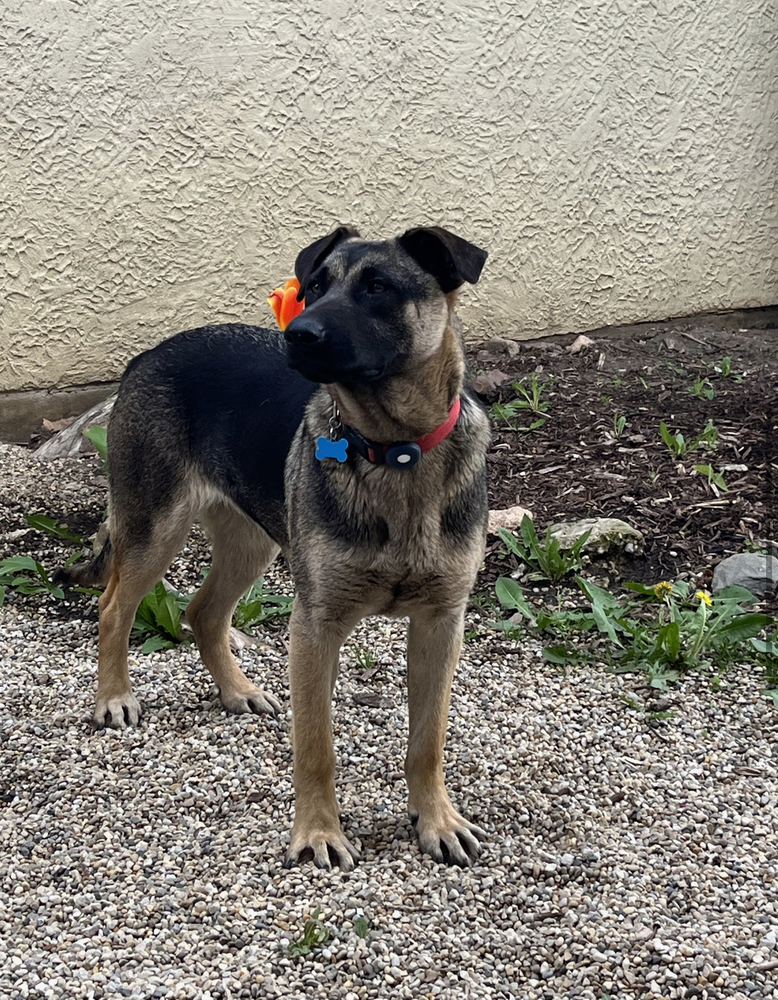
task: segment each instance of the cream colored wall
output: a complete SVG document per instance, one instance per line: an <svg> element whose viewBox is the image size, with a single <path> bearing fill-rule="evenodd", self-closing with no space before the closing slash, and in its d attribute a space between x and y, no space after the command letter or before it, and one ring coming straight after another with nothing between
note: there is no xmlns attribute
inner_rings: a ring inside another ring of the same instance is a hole
<svg viewBox="0 0 778 1000"><path fill-rule="evenodd" d="M775 25L773 0L432 0L425 2L186 0L3 0L0 64L3 79L0 159L0 251L3 311L0 329L0 390L69 385L112 378L132 354L176 330L222 319L269 323L265 293L290 273L297 250L341 220L357 224L365 235L384 236L424 222L442 224L490 249L485 280L465 296L462 315L471 332L522 337L776 301Z"/></svg>

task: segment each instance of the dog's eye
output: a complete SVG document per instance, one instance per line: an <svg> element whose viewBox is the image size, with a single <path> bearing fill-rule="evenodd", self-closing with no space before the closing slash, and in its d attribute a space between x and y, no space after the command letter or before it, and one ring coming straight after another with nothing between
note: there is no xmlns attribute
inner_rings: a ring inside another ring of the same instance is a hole
<svg viewBox="0 0 778 1000"><path fill-rule="evenodd" d="M375 295L386 291L386 285L380 279L373 279L368 282L367 287L368 294Z"/></svg>

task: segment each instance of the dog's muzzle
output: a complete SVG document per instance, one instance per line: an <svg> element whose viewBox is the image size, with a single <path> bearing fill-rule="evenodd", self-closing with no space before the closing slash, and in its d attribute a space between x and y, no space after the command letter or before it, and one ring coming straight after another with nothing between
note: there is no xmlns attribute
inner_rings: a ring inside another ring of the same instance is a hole
<svg viewBox="0 0 778 1000"><path fill-rule="evenodd" d="M347 337L337 334L333 336L328 324L314 314L308 315L304 312L289 324L283 334L287 345L286 352L288 365L308 380L321 383L361 383L374 381L384 375L384 368L370 363L374 359L361 358L356 354Z"/></svg>

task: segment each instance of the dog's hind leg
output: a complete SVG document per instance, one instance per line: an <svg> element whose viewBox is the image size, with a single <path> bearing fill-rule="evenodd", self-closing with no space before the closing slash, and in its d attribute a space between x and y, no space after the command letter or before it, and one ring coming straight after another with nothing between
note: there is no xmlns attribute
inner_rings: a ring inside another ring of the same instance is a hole
<svg viewBox="0 0 778 1000"><path fill-rule="evenodd" d="M464 619L464 610L427 607L411 613L408 634L409 741L406 762L406 773L409 791L409 811L417 832L420 848L438 861L463 866L470 866L480 853L479 840L486 837L485 832L462 817L453 807L444 783L443 754L452 681L461 648Z"/></svg>
<svg viewBox="0 0 778 1000"><path fill-rule="evenodd" d="M147 592L160 580L185 541L193 519L192 511L184 505L179 505L157 520L146 540L130 541L137 532L128 532L115 524L110 528L113 556L108 584L100 599L98 674L98 689L92 721L96 727L122 728L139 723L140 706L132 691L128 666L128 642L138 605Z"/></svg>
<svg viewBox="0 0 778 1000"><path fill-rule="evenodd" d="M230 649L229 632L233 612L240 597L267 569L279 553L279 547L261 527L241 512L225 503L215 503L201 512L201 519L212 540L212 565L206 580L188 606L186 617L192 628L200 654L219 691L221 702L228 711L237 713L248 712L276 714L281 706L277 699L253 684L241 670Z"/></svg>

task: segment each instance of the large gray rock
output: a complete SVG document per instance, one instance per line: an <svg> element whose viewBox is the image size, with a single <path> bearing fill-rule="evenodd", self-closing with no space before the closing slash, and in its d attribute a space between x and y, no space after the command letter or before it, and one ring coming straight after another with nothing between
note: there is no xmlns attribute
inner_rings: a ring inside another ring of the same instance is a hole
<svg viewBox="0 0 778 1000"><path fill-rule="evenodd" d="M581 550L592 556L605 556L625 554L635 556L644 552L645 540L641 532L622 520L615 518L587 518L573 522L560 522L551 526L551 535L559 540L561 550L570 549L586 531L591 530L591 534Z"/></svg>
<svg viewBox="0 0 778 1000"><path fill-rule="evenodd" d="M106 426L108 420L116 398L114 394L112 396L89 409L67 427L45 442L33 453L36 458L42 460L76 456L80 454L94 453L95 449L83 432L94 425Z"/></svg>
<svg viewBox="0 0 778 1000"><path fill-rule="evenodd" d="M715 568L712 583L712 591L716 593L728 586L737 586L744 587L757 597L764 597L778 586L778 560L775 556L756 553L739 553L723 559Z"/></svg>

